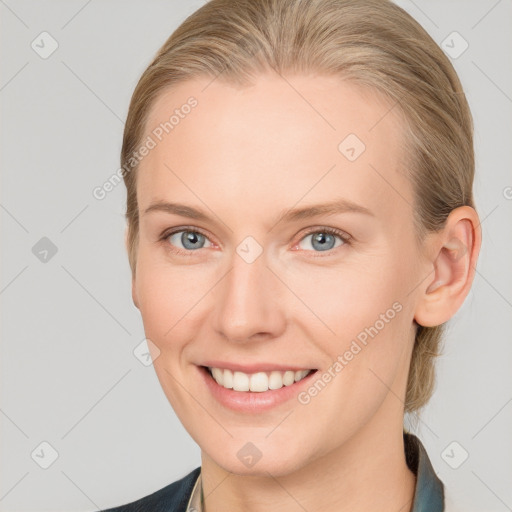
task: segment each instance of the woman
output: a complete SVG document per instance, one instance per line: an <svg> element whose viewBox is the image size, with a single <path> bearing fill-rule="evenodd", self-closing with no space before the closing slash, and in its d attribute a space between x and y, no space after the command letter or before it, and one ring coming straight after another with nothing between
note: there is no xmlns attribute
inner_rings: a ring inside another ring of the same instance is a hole
<svg viewBox="0 0 512 512"><path fill-rule="evenodd" d="M426 32L402 8L382 0L211 0L182 23L166 42L139 81L132 98L125 129L121 160L127 192L127 246L132 273L132 300L140 310L155 370L165 393L181 422L201 449L201 467L156 493L110 511L236 511L240 510L437 511L455 510L448 491L436 475L420 440L403 429L404 412L418 411L430 399L443 327L462 304L471 286L482 237L472 195L474 164L471 115L460 82L450 62Z"/></svg>

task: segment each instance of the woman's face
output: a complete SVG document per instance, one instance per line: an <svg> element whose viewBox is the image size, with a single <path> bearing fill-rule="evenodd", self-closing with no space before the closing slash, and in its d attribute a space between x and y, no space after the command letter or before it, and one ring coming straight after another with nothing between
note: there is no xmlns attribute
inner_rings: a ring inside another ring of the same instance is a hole
<svg viewBox="0 0 512 512"><path fill-rule="evenodd" d="M253 86L240 89L212 79L188 81L162 94L154 105L146 127L146 151L139 168L137 190L140 220L140 235L133 298L141 313L160 384L182 423L206 455L225 470L241 474L287 474L345 446L356 434L373 436L385 441L391 431L401 430L406 382L414 335L413 322L419 284L425 279L425 265L415 241L412 212L413 194L402 165L402 130L392 104L336 77L264 75ZM204 367L218 367L227 386L231 385L228 368L238 388L261 385L266 391L229 390L216 383ZM291 384L301 369L317 371Z"/></svg>

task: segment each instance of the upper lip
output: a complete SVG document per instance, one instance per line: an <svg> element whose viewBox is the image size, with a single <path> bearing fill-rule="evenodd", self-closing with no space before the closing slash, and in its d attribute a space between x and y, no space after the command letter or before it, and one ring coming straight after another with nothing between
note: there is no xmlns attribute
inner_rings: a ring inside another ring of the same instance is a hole
<svg viewBox="0 0 512 512"><path fill-rule="evenodd" d="M249 374L260 372L275 371L283 371L290 370L294 371L303 370L315 370L309 366L289 364L285 365L273 363L264 362L249 364L244 364L222 361L213 360L202 363L202 366L213 368L228 369L232 371L238 371Z"/></svg>

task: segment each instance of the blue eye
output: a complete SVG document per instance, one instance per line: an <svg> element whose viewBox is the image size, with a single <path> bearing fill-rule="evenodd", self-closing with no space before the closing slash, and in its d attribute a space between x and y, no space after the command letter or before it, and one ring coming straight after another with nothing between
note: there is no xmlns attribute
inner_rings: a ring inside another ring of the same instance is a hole
<svg viewBox="0 0 512 512"><path fill-rule="evenodd" d="M310 245L312 246L315 252L323 252L328 251L343 245L349 242L349 237L337 229L331 228L316 228L316 231L310 231L306 236L302 238L300 243L309 238L311 239ZM341 242L336 245L336 240L337 239Z"/></svg>
<svg viewBox="0 0 512 512"><path fill-rule="evenodd" d="M165 237L172 245L177 246L177 249L181 250L193 251L196 249L201 249L205 247L204 243L207 241L209 242L208 238L200 232L193 230L183 230L179 231L176 231L165 236ZM183 248L179 247L178 243L182 244Z"/></svg>

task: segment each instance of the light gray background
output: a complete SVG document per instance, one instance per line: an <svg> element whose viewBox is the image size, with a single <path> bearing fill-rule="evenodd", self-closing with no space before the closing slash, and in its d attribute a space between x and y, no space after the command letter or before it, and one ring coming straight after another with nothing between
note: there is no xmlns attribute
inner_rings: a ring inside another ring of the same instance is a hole
<svg viewBox="0 0 512 512"><path fill-rule="evenodd" d="M0 511L91 511L135 500L170 483L200 465L200 451L176 418L150 365L145 367L132 352L145 339L141 319L131 300L130 275L123 244L125 188L121 184L101 202L91 193L118 169L123 125L131 93L142 71L164 41L185 17L203 4L202 0L100 1L0 0L1 32L2 182L0 212L2 227L2 272L0 284L2 307L1 386L1 452ZM445 1L399 1L440 44L455 30L470 44L467 50L453 61L465 87L474 116L477 163L476 198L483 225L483 246L472 292L450 325L443 358L439 360L437 391L415 430L423 441L438 474L467 511L501 512L512 508L512 273L510 269L512 194L511 152L512 118L511 0ZM45 30L58 42L58 49L44 60L30 45ZM58 250L43 263L32 251L43 236L51 240ZM50 453L45 440L58 452L58 458L47 470L39 466ZM456 470L448 465L461 460L465 449L470 457ZM454 49L461 49L459 38Z"/></svg>

